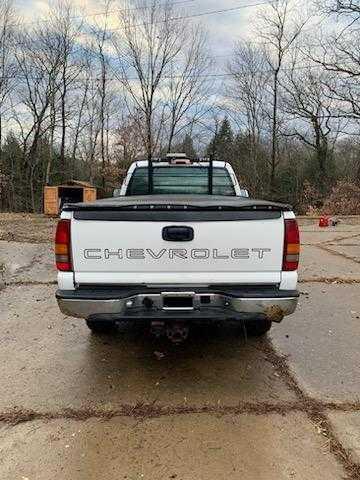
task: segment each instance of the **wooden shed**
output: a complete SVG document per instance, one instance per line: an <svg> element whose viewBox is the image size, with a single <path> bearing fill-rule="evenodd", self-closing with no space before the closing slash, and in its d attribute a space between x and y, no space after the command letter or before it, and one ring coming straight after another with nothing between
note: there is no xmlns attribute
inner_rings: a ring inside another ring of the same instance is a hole
<svg viewBox="0 0 360 480"><path fill-rule="evenodd" d="M45 215L56 216L59 214L64 203L90 202L96 200L97 196L97 188L87 182L71 180L62 185L52 186L44 186L44 211Z"/></svg>

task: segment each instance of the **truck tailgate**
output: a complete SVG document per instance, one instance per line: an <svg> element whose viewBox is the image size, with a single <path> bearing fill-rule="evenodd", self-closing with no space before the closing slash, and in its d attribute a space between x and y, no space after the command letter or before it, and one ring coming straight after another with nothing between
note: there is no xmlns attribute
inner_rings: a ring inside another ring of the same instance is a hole
<svg viewBox="0 0 360 480"><path fill-rule="evenodd" d="M247 215L245 219L205 221L144 221L118 220L105 215L103 220L73 218L71 225L72 253L75 282L79 284L141 284L154 285L195 284L200 285L218 284L275 284L281 282L284 234L284 223L282 211L275 214L252 219ZM164 240L164 228L181 226L193 231L193 239L186 241ZM189 215L189 219L198 217Z"/></svg>

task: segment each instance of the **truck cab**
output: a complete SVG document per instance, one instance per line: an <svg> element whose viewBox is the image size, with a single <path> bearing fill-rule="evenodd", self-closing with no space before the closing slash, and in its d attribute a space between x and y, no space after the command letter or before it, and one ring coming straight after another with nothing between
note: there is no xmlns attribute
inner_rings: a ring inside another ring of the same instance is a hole
<svg viewBox="0 0 360 480"><path fill-rule="evenodd" d="M169 154L165 158L153 160L153 194L157 195L184 194L208 194L208 181L209 159L193 161L187 158L185 154L179 153ZM240 186L237 178L232 167L229 163L222 161L213 161L213 177L212 182L214 195L234 196L249 197L248 191ZM120 189L114 189L114 196L124 196L145 195L149 193L148 178L148 167L149 163L147 160L135 161L130 167Z"/></svg>

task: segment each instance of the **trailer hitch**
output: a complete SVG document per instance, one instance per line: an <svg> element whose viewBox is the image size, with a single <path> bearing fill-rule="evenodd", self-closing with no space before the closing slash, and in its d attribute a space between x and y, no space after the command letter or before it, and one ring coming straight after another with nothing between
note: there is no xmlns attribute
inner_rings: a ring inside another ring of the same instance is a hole
<svg viewBox="0 0 360 480"><path fill-rule="evenodd" d="M162 321L151 321L151 332L156 338L160 338L161 336L165 336L173 343L177 344L181 343L187 339L189 335L189 327L187 323L183 322L172 322L166 323Z"/></svg>

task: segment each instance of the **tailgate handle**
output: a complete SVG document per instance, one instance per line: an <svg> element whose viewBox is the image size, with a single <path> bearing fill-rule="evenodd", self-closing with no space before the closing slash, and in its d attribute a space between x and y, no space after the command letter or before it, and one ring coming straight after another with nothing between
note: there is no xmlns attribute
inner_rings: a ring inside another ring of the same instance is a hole
<svg viewBox="0 0 360 480"><path fill-rule="evenodd" d="M163 228L162 232L162 236L163 240L168 241L175 241L179 242L192 241L194 238L194 231L192 227L184 226L169 226Z"/></svg>

